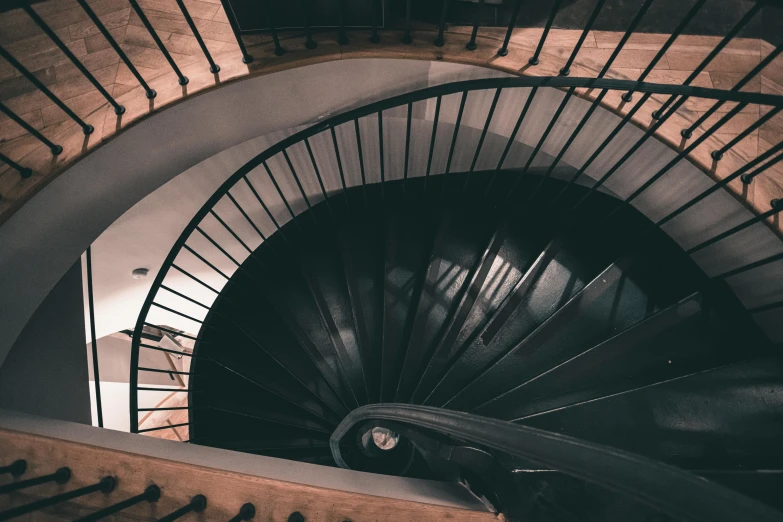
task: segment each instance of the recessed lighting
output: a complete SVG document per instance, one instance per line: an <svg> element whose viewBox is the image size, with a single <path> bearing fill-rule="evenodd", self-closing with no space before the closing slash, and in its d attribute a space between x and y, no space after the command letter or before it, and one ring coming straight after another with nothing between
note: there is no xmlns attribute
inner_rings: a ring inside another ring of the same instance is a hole
<svg viewBox="0 0 783 522"><path fill-rule="evenodd" d="M146 268L138 268L133 270L131 276L135 279L141 279L145 278L148 274L149 270Z"/></svg>

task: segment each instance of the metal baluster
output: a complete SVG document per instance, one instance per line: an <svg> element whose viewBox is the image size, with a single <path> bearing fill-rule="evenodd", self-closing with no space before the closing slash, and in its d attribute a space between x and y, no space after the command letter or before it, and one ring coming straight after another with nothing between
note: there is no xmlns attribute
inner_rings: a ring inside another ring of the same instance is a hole
<svg viewBox="0 0 783 522"><path fill-rule="evenodd" d="M345 29L344 15L345 15L344 11L345 5L344 7L345 0L338 0L339 3L338 8L339 23L338 36L338 43L341 45L346 45L350 42Z"/></svg>
<svg viewBox="0 0 783 522"><path fill-rule="evenodd" d="M149 21L136 0L128 0L134 10L150 35L164 56L167 61L174 71L178 78L178 83L183 86L189 83L189 79L183 75L155 30Z"/></svg>
<svg viewBox="0 0 783 522"><path fill-rule="evenodd" d="M383 136L383 128L382 111L378 111L378 122L379 144L380 173L381 181L381 189L382 199L384 199L385 193L385 181L384 158L384 150L383 145L384 141Z"/></svg>
<svg viewBox="0 0 783 522"><path fill-rule="evenodd" d="M66 56L73 64L93 85L114 108L115 114L120 115L125 112L125 108L117 103L113 98L73 53L40 17L31 5L22 5L25 11L39 27L55 44Z"/></svg>
<svg viewBox="0 0 783 522"><path fill-rule="evenodd" d="M762 259L739 267L719 275L712 277L715 279L724 279L741 273L747 271L778 261L783 260L783 253L779 253Z"/></svg>
<svg viewBox="0 0 783 522"><path fill-rule="evenodd" d="M144 89L146 93L146 96L149 100L155 98L157 94L155 90L151 89L114 38L89 5L85 0L76 0L99 31L118 55Z"/></svg>
<svg viewBox="0 0 783 522"><path fill-rule="evenodd" d="M534 53L528 60L529 64L534 66L539 64L539 57L544 45L546 39L559 9L562 0L555 0L540 40Z"/></svg>
<svg viewBox="0 0 783 522"><path fill-rule="evenodd" d="M378 31L378 25L377 21L378 13L378 6L383 0L369 0L371 5L372 22L372 33L370 39L371 43L379 43L380 37Z"/></svg>
<svg viewBox="0 0 783 522"><path fill-rule="evenodd" d="M285 52L281 45L279 41L277 30L273 18L272 13L269 7L267 0L262 0L262 5L265 12L267 16L269 24L274 46L275 47L274 54L277 56L282 56Z"/></svg>
<svg viewBox="0 0 783 522"><path fill-rule="evenodd" d="M500 56L506 56L508 53L508 45L509 45L513 30L517 21L522 2L522 0L517 0L512 12L511 17L505 38L503 43L501 47L497 53Z"/></svg>
<svg viewBox="0 0 783 522"><path fill-rule="evenodd" d="M755 177L764 172L769 168L783 159L783 154L781 154L772 160L749 173L743 174L740 179L746 185L750 184Z"/></svg>
<svg viewBox="0 0 783 522"><path fill-rule="evenodd" d="M7 107L0 102L0 112L4 113L7 117L15 122L25 129L29 133L48 147L53 155L59 155L63 150L62 146L54 144L41 133L26 122Z"/></svg>
<svg viewBox="0 0 783 522"><path fill-rule="evenodd" d="M779 55L783 52L783 43L781 43L756 66L737 83L730 91L733 92L738 92ZM681 136L687 139L691 137L693 132L700 126L713 114L727 102L722 100L717 102L711 107L688 128L681 131Z"/></svg>
<svg viewBox="0 0 783 522"><path fill-rule="evenodd" d="M98 427L103 427L103 420L101 396L97 342L95 323L92 276L91 248L89 245L85 253L88 294L88 302L92 350L92 361L95 387Z"/></svg>
<svg viewBox="0 0 783 522"><path fill-rule="evenodd" d="M176 520L189 513L194 512L202 512L207 506L207 500L205 496L201 494L194 496L188 504L157 520L157 522L170 522Z"/></svg>
<svg viewBox="0 0 783 522"><path fill-rule="evenodd" d="M253 57L248 54L241 36L241 32L233 10L227 0L221 0L221 4L223 8L232 30L243 57L242 62L246 64L253 62Z"/></svg>
<svg viewBox="0 0 783 522"><path fill-rule="evenodd" d="M52 482L56 482L58 484L65 484L71 479L71 470L67 467L62 467L55 471L54 473L46 475L2 485L0 485L0 494L5 494L35 486Z"/></svg>
<svg viewBox="0 0 783 522"><path fill-rule="evenodd" d="M427 182L430 175L436 137L438 123L442 100L442 96L439 95L436 100L436 104L431 136L431 139L429 151L423 191L426 193Z"/></svg>
<svg viewBox="0 0 783 522"><path fill-rule="evenodd" d="M682 85L690 85L707 66L730 42L740 31L757 13L761 8L761 2L754 4L754 5L710 53L702 61L686 79ZM670 96L659 110L653 111L652 116L655 120L666 110L673 101L676 96Z"/></svg>
<svg viewBox="0 0 783 522"><path fill-rule="evenodd" d="M461 125L461 121L464 111L464 109L469 91L463 91L453 133L445 170L444 175L449 174L452 160ZM446 184L445 179L444 177L443 190L445 192Z"/></svg>
<svg viewBox="0 0 783 522"><path fill-rule="evenodd" d="M116 488L116 479L111 476L105 476L98 483L47 498L39 500L1 512L0 513L0 521L5 521L31 513L57 504L75 499L99 491L105 494L111 493Z"/></svg>
<svg viewBox="0 0 783 522"><path fill-rule="evenodd" d="M745 130L719 149L711 152L711 157L716 161L721 160L724 154L742 140L769 120L780 112L783 107L775 107L762 117L747 128Z"/></svg>
<svg viewBox="0 0 783 522"><path fill-rule="evenodd" d="M251 503L246 503L242 505L237 515L231 518L228 522L239 522L251 520L255 516L256 512L255 506Z"/></svg>
<svg viewBox="0 0 783 522"><path fill-rule="evenodd" d="M482 130L471 165L463 185L463 191L464 193L467 189L471 175L475 168L485 139L500 96L503 88L497 88L485 121L485 124Z"/></svg>
<svg viewBox="0 0 783 522"><path fill-rule="evenodd" d="M130 507L145 501L150 502L157 502L160 498L161 494L159 486L152 485L147 487L143 493L120 502L79 519L75 522L94 522L124 510Z"/></svg>
<svg viewBox="0 0 783 522"><path fill-rule="evenodd" d="M748 220L726 231L687 250L686 252L689 256L730 236L747 228L752 225L775 215L783 210L783 199L772 199L770 202L771 209Z"/></svg>
<svg viewBox="0 0 783 522"><path fill-rule="evenodd" d="M358 155L363 191L365 207L367 206L367 196L366 179L362 145L361 140L358 119L354 119L355 136L356 138Z"/></svg>
<svg viewBox="0 0 783 522"><path fill-rule="evenodd" d="M34 75L0 45L0 56L8 62L39 90L41 91L73 120L82 127L84 134L87 135L94 133L94 127L86 123L80 118L56 96Z"/></svg>
<svg viewBox="0 0 783 522"><path fill-rule="evenodd" d="M707 0L698 0L695 4L689 11L667 40L659 51L645 69L637 80L638 83L642 83L658 62L662 59L666 52L685 28L696 15ZM630 102L633 96L634 90L632 89L622 96L623 101Z"/></svg>
<svg viewBox="0 0 783 522"><path fill-rule="evenodd" d="M23 459L19 459L6 466L0 466L0 474L4 474L8 473L15 477L21 476L25 472L27 468L27 461Z"/></svg>
<svg viewBox="0 0 783 522"><path fill-rule="evenodd" d="M316 48L317 44L314 40L312 36L312 31L310 26L309 15L309 5L308 0L300 0L300 6L302 10L303 16L304 27L306 38L305 47L311 50Z"/></svg>
<svg viewBox="0 0 783 522"><path fill-rule="evenodd" d="M445 30L446 18L448 7L449 0L443 0L441 15L440 20L438 26L438 34L434 42L435 46L441 47L445 44L444 35Z"/></svg>
<svg viewBox="0 0 783 522"><path fill-rule="evenodd" d="M564 67L560 69L560 76L568 76L570 73L570 68L578 53L603 6L606 0L599 0L592 12L588 21L578 40L576 45L568 59Z"/></svg>
<svg viewBox="0 0 783 522"><path fill-rule="evenodd" d="M14 169L18 171L19 175L24 179L26 179L32 176L32 169L24 167L20 165L8 157L1 153L0 154L0 161L7 164Z"/></svg>
<svg viewBox="0 0 783 522"><path fill-rule="evenodd" d="M214 74L218 73L220 71L220 67L215 63L194 22L182 0L176 0L177 3L189 27L197 41L197 42L210 65L210 72Z"/></svg>
<svg viewBox="0 0 783 522"><path fill-rule="evenodd" d="M480 18L482 7L484 6L485 0L479 0L475 8L474 18L474 22L470 40L466 45L466 49L473 51L477 48L476 39L479 27L480 22Z"/></svg>
<svg viewBox="0 0 783 522"><path fill-rule="evenodd" d="M406 183L407 183L409 167L409 158L410 142L411 134L412 112L412 103L408 103L407 106L406 137L405 144L404 169L403 188L403 198L405 197Z"/></svg>
<svg viewBox="0 0 783 522"><path fill-rule="evenodd" d="M412 44L411 19L411 0L406 0L406 22L405 20L406 27L404 35L401 41L405 44Z"/></svg>

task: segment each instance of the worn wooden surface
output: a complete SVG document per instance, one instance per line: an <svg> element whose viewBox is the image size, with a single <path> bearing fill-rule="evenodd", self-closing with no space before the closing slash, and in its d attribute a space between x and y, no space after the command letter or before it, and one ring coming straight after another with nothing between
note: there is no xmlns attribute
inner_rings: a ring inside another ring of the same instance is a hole
<svg viewBox="0 0 783 522"><path fill-rule="evenodd" d="M294 510L302 513L307 521L383 521L422 520L483 521L503 520L501 516L490 513L392 499L297 484L117 451L35 435L0 429L0 453L4 460L22 458L28 461L28 469L21 479L48 474L64 465L72 469L72 478L66 485L46 484L28 490L0 497L0 510L95 483L103 476L116 476L119 485L112 494L95 493L20 520L71 520L140 493L151 484L157 484L163 493L158 503L145 502L125 511L113 520L149 520L156 519L188 503L195 494L204 494L208 500L208 507L203 513L187 515L187 520L227 520L235 515L243 503L252 502L256 507L255 521L285 521ZM9 479L3 477L0 483L6 483Z"/></svg>
<svg viewBox="0 0 783 522"><path fill-rule="evenodd" d="M123 63L73 0L51 0L35 6L37 10L115 98L128 110L119 118L99 93L20 9L0 14L0 42L96 130L92 136L84 136L77 125L6 63L0 61L0 99L42 133L66 149L58 158L12 121L0 115L0 151L35 171L30 179L22 179L9 167L0 165L0 225L29 198L80 157L134 123L193 94L238 79L324 61L367 57L439 60L486 66L517 74L556 75L571 52L581 32L553 29L544 47L540 65L532 68L527 62L540 37L542 29L516 29L506 57L496 56L505 29L481 28L475 52L464 49L471 28L449 27L444 47L433 46L434 27L416 26L412 45L402 45L400 31L382 31L380 44L369 43L369 31L349 31L350 44L340 46L334 32L317 33L318 48L307 51L302 34L281 34L285 56L275 56L268 36L244 38L254 62L244 65L219 0L189 0L185 2L221 70L215 75L209 73L207 62L173 0L140 0L140 4L190 83L180 87L173 72L125 0L89 0L95 11L110 29L149 84L159 93L151 102ZM765 112L765 107L749 106L692 153L692 160L720 179L778 142L783 130L783 116L777 116L737 144L720 162L714 162L709 153L725 144ZM693 85L729 89L773 48L759 39L739 39L733 41L693 80ZM647 78L649 82L682 83L721 38L683 35L679 37ZM667 39L667 35L637 34L630 39L606 76L610 78L636 79ZM590 31L571 69L571 76L596 76L621 37L619 32ZM768 210L770 198L783 196L783 166L779 165L759 177L748 188L737 181L731 187L735 193L758 211ZM713 102L693 99L660 128L659 137L674 147L688 146L678 133L704 113ZM777 59L744 90L783 94L783 58ZM651 112L660 105L665 97L655 96L634 117L636 125L649 126ZM618 92L607 95L603 105L621 113L634 105L623 103ZM705 124L711 125L733 106L728 103ZM580 94L594 97L595 91Z"/></svg>

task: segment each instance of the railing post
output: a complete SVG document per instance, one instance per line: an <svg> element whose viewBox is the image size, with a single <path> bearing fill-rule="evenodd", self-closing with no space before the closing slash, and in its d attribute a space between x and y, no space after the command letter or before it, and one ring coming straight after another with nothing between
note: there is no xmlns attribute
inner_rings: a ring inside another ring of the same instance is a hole
<svg viewBox="0 0 783 522"><path fill-rule="evenodd" d="M161 494L159 486L152 485L147 487L143 493L112 505L77 520L76 522L95 522L113 514L145 501L152 502L157 502L160 498Z"/></svg>
<svg viewBox="0 0 783 522"><path fill-rule="evenodd" d="M3 47L0 45L0 56L8 62L39 90L44 93L47 97L81 127L85 136L94 133L94 127L86 123L78 116L47 87Z"/></svg>
<svg viewBox="0 0 783 522"><path fill-rule="evenodd" d="M0 521L5 521L44 509L51 506L78 498L99 491L105 494L111 493L116 488L116 479L111 476L105 476L98 483L57 495L36 501L4 511L0 513Z"/></svg>
<svg viewBox="0 0 783 522"><path fill-rule="evenodd" d="M7 164L18 172L21 178L26 179L32 177L32 169L22 166L17 163L10 158L0 152L0 161Z"/></svg>
<svg viewBox="0 0 783 522"><path fill-rule="evenodd" d="M411 20L411 0L406 0L406 10L405 31L404 35L401 42L407 45L412 43Z"/></svg>
<svg viewBox="0 0 783 522"><path fill-rule="evenodd" d="M40 28L55 44L66 56L77 69L83 74L114 108L115 114L120 115L125 112L125 107L117 103L113 98L72 52L40 17L31 5L24 5L23 8L26 12Z"/></svg>
<svg viewBox="0 0 783 522"><path fill-rule="evenodd" d="M534 66L539 64L539 57L544 45L546 39L551 28L560 6L562 0L554 0L552 8L546 24L534 54L529 58L528 63Z"/></svg>
<svg viewBox="0 0 783 522"><path fill-rule="evenodd" d="M0 474L4 474L8 473L15 477L21 476L25 472L27 468L27 464L26 460L19 459L6 466L0 466Z"/></svg>
<svg viewBox="0 0 783 522"><path fill-rule="evenodd" d="M35 486L52 482L56 482L58 484L65 484L71 479L71 470L66 467L62 467L51 474L6 484L0 486L0 494L5 494Z"/></svg>
<svg viewBox="0 0 783 522"><path fill-rule="evenodd" d="M8 108L4 104L0 103L0 112L4 113L5 115L22 127L28 132L48 147L53 155L59 155L63 150L62 146L54 144L41 133Z"/></svg>
<svg viewBox="0 0 783 522"><path fill-rule="evenodd" d="M485 2L485 0L479 0L475 7L474 18L474 22L470 40L466 45L466 49L472 51L476 49L477 47L476 41L478 29L479 29L481 12Z"/></svg>
<svg viewBox="0 0 783 522"><path fill-rule="evenodd" d="M98 427L103 427L103 420L99 370L99 362L97 346L97 340L95 324L94 303L93 296L91 251L91 247L88 247L85 253L88 296L88 303L92 349L92 360L95 388L96 404Z"/></svg>
<svg viewBox="0 0 783 522"><path fill-rule="evenodd" d="M228 20L236 41L239 47L243 57L242 62L246 64L253 62L253 57L248 54L246 47L242 39L240 29L233 10L226 0L221 0L221 4Z"/></svg>
<svg viewBox="0 0 783 522"><path fill-rule="evenodd" d="M442 47L445 43L444 37L446 18L448 7L449 0L443 0L441 15L440 20L438 26L438 35L434 41L434 45L438 47Z"/></svg>
<svg viewBox="0 0 783 522"><path fill-rule="evenodd" d="M238 514L231 518L228 522L239 522L251 520L255 516L256 512L255 506L251 503L246 503L242 505Z"/></svg>
<svg viewBox="0 0 783 522"><path fill-rule="evenodd" d="M210 72L214 74L218 73L220 71L220 67L215 63L208 49L201 36L199 31L182 0L176 0L177 4L181 11L186 21L202 51L210 65Z"/></svg>
<svg viewBox="0 0 783 522"><path fill-rule="evenodd" d="M380 37L378 31L378 7L382 0L370 0L371 8L372 20L371 24L372 32L370 39L372 43L380 43Z"/></svg>
<svg viewBox="0 0 783 522"><path fill-rule="evenodd" d="M108 42L144 89L146 93L146 96L149 100L155 98L157 94L155 90L150 87L143 78L114 38L89 5L85 0L76 0L99 31Z"/></svg>
<svg viewBox="0 0 783 522"><path fill-rule="evenodd" d="M500 56L506 56L508 53L508 47L512 33L516 23L522 3L522 0L517 0L512 12L511 17L505 38L503 43L501 47L497 53Z"/></svg>
<svg viewBox="0 0 783 522"><path fill-rule="evenodd" d="M314 40L312 36L312 31L310 26L309 15L309 5L308 0L300 0L300 6L302 10L303 16L303 20L306 37L305 47L311 50L316 48L317 44Z"/></svg>
<svg viewBox="0 0 783 522"><path fill-rule="evenodd" d="M286 53L279 41L277 30L273 18L272 13L269 7L267 0L262 0L262 5L265 12L267 16L273 41L274 49L275 47L274 54L277 56L281 56Z"/></svg>
<svg viewBox="0 0 783 522"><path fill-rule="evenodd" d="M198 495L194 496L188 504L157 520L157 522L170 522L176 520L189 513L194 512L202 512L207 506L207 500L205 496L199 493Z"/></svg>
<svg viewBox="0 0 783 522"><path fill-rule="evenodd" d="M183 75L163 43L136 0L128 0L133 9L152 38L177 76L179 85L183 86L189 84L189 79Z"/></svg>

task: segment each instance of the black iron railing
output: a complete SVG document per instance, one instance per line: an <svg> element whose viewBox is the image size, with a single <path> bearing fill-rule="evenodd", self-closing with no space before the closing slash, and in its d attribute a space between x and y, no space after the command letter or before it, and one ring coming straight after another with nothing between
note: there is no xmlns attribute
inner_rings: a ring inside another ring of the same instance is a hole
<svg viewBox="0 0 783 522"><path fill-rule="evenodd" d="M733 40L762 16L762 8L777 9L779 3L769 0L754 2L722 39L685 80L683 85L689 85L706 66ZM680 35L686 34L693 22L704 12L706 0L698 0L687 12L672 13L672 19L680 20L669 37L643 71L637 81L643 82ZM77 68L99 91L113 107L117 114L122 114L125 108L116 102L36 12L35 8L22 2L24 10L41 29L66 55ZM77 0L80 6L144 89L148 98L153 99L157 94L146 82L122 48L85 0ZM57 97L6 50L0 47L0 55L56 104L89 135L94 129ZM325 25L314 18L315 0L298 2L297 23L292 27L304 33L306 49L314 49L317 45L311 27ZM560 68L560 75L568 75L588 34L605 8L606 0L599 0L579 28L582 32L568 57ZM188 82L136 0L127 0L177 76L180 86ZM611 56L597 78L603 77L620 52L645 18L654 0L645 0L639 7ZM289 9L288 3L266 0L256 6L266 15L267 27L263 30L271 35L275 54L281 57L285 52L275 20L274 7L284 6ZM539 43L528 61L531 66L538 66L545 43L563 7L561 0L553 0ZM380 0L370 0L371 19L368 23L372 30L370 42L380 43L378 29L379 21L383 16L384 28L398 29L385 14L386 5ZM454 9L456 2L451 0L429 2L441 13L438 23L431 26L436 33L433 45L444 46L445 30L450 11ZM514 29L525 27L518 24L523 5L521 0L515 0L511 9L505 37L496 54L507 56ZM237 20L234 7L230 2L222 0L223 6L245 63L253 60L242 38L243 31ZM208 62L210 72L217 73L220 69L213 59L184 3L177 0L177 4ZM477 38L481 29L482 14L490 7L482 0L473 5L474 13L471 33L465 45L469 51L478 48ZM346 17L346 1L334 2L339 44L348 46L350 41L344 21ZM407 2L399 30L403 29L402 44L410 44L414 35L411 2ZM754 71L732 89L739 91L753 77L780 54L783 49L779 44ZM683 137L690 138L696 128L703 124L726 101L719 101L688 128L682 130ZM30 126L14 115L13 119L58 155L62 147L47 140ZM0 160L17 170L22 177L29 177L32 172L11 158L0 156ZM661 108L652 113L654 118L662 117L675 99L671 96ZM634 92L640 89L630 83L623 99L630 103ZM719 160L726 151L720 150L714 155Z"/></svg>
<svg viewBox="0 0 783 522"><path fill-rule="evenodd" d="M453 198L469 190L471 175L497 177L500 173L513 175L516 180L500 205L528 207L534 203L537 190L525 195L517 192L519 181L530 174L533 165L544 156L545 142L572 103L586 103L588 108L561 148L547 153L552 158L546 168L536 173L541 177L538 187L565 163L561 160L598 112L599 101L608 94L634 91L642 95L634 107L637 111L652 94L672 95L677 101L612 164L589 177L589 168L604 151L611 151L627 129L635 110L620 118L604 140L585 151L586 161L573 166L555 200L565 195L573 185L588 182L589 189L567 212L550 218L560 222L562 233L588 230L608 223L619 210L598 220L586 220L577 212L594 193L604 190L617 174L655 134L656 130L688 99L705 99L720 103L736 103L735 107L662 167L651 173L639 173L644 182L628 196L620 199L617 210L631 204L677 165L687 161L689 153L728 122L747 104L767 105L773 112L783 106L783 98L764 94L618 80L573 78L561 76L475 80L438 86L384 100L347 112L292 135L256 156L234 174L212 195L183 231L160 269L139 315L132 346L131 401L131 426L134 431L156 431L172 427L139 428L138 394L148 391L188 392L189 371L183 371L183 387L164 388L139 385L150 372L171 373L171 367L139 367L140 352L157 351L197 360L199 354L171 350L142 338L145 329L171 329L154 316L165 316L191 325L186 337L198 341L204 318L211 308L210 301L195 295L182 284L182 275L216 299L223 285L231 285L233 271L242 270L243 260L263 248L269 236L280 231L283 224L322 201L326 205L349 205L346 190L379 184L381 192L392 174L385 127L385 117L394 114L406 136L390 131L405 162L393 175L405 194L406 180L415 176L426 180L435 175L444 176L443 195L455 163L455 151L461 135L472 129L479 135L468 154L469 165L464 183L447 191ZM663 217L650 223L650 231L662 226L739 177L747 183L783 158L783 141L684 202ZM530 144L531 150L521 164L509 164L510 152L531 120L527 117L537 101L557 92L560 97L543 132ZM772 200L769 210L692 246L692 253L721 241L783 210L780 200ZM507 118L510 128L502 133L503 147L494 146L494 158L480 160L485 142L500 117ZM428 150L415 161L411 153L412 123L423 123L430 128L422 137L420 129L415 140ZM474 111L479 95L485 99L481 122L464 125L463 116ZM720 278L776 261L779 255L749 264L718 277ZM576 91L586 88L600 91L598 98L585 100ZM193 274L193 265L214 275L215 282ZM238 231L238 221L253 230L254 238ZM419 115L426 106L433 116L414 119L414 105ZM643 234L628 240L628 250L646 238ZM452 103L448 121L444 121L446 99ZM504 96L503 115L498 116L499 97ZM225 368L241 378L242 368ZM325 180L324 171L330 163L330 180ZM436 146L441 139L442 158ZM519 115L508 114L510 107ZM756 130L758 122L747 127ZM229 220L227 212L237 213ZM262 219L273 226L260 224Z"/></svg>
<svg viewBox="0 0 783 522"><path fill-rule="evenodd" d="M109 475L99 478L96 483L21 504L12 500L3 505L12 506L0 512L0 521L13 520L67 502L99 492L110 496L118 489L119 483L117 477ZM11 475L11 481L0 482L0 495L6 495L13 492L24 491L35 497L35 487L52 482L66 486L71 481L71 470L66 467L60 468L50 474L29 478L24 478L27 467L26 460L17 460L6 466L0 466L0 476L7 474ZM159 502L163 494L159 486L151 484L142 492L137 495L117 500L113 504L78 518L78 522L89 522L101 520L124 511L139 504ZM201 494L197 494L185 505L157 519L160 522L177 520L192 512L203 512L208 508L207 498ZM245 503L229 522L251 520L255 514L256 510L252 503Z"/></svg>

